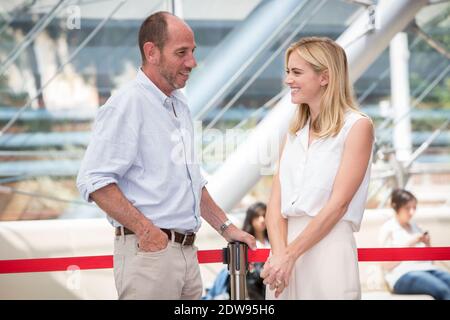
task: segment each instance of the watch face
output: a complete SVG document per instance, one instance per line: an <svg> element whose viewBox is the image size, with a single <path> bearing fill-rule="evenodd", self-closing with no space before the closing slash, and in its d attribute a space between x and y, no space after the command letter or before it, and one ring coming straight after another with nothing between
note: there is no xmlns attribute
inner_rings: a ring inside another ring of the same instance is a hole
<svg viewBox="0 0 450 320"><path fill-rule="evenodd" d="M228 226L232 224L233 223L229 220L225 221L220 227L220 229L219 229L221 234L223 233Z"/></svg>

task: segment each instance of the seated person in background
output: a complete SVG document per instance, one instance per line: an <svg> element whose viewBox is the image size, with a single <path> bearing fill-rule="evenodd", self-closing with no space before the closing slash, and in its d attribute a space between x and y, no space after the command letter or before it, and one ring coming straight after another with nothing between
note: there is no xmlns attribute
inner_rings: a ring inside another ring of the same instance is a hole
<svg viewBox="0 0 450 320"><path fill-rule="evenodd" d="M265 223L266 205L260 201L250 206L247 210L242 229L253 235L256 239L257 248L269 248L270 244L269 244L267 231ZM247 284L248 296L250 300L264 300L265 290L265 286L263 283L263 279L259 276L264 264L263 262L258 263L249 263L249 271L247 274ZM207 300L216 300L229 299L230 295L229 273L227 268L223 268L219 273L213 285L207 293L202 299Z"/></svg>
<svg viewBox="0 0 450 320"><path fill-rule="evenodd" d="M438 300L450 300L450 273L438 268L430 261L398 261L383 263L386 281L393 292L397 294L427 294ZM389 220L382 226L380 234L380 242L383 247L430 247L430 236L427 231L420 229L418 225L411 221L416 211L417 201L416 197L411 193L402 189L395 189L391 195L391 205L395 212L395 216Z"/></svg>

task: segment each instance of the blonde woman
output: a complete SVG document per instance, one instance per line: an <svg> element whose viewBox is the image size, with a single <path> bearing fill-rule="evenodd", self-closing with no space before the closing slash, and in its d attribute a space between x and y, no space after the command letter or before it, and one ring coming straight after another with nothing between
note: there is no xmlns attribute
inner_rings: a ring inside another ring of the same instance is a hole
<svg viewBox="0 0 450 320"><path fill-rule="evenodd" d="M298 106L281 152L279 171L274 175L271 195L266 216L268 231L272 250L261 275L267 287L266 299L360 299L361 294L358 267L357 250L353 233L359 230L365 206L369 181L371 159L374 137L371 119L359 112L353 97L345 51L336 43L329 38L309 37L296 42L286 51L286 83L291 89L291 101Z"/></svg>

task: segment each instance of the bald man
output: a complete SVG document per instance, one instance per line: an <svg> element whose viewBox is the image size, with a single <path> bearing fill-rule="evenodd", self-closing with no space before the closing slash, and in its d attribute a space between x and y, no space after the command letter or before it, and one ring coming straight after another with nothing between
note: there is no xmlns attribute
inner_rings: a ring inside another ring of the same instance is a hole
<svg viewBox="0 0 450 320"><path fill-rule="evenodd" d="M257 248L254 237L234 226L210 196L205 186L207 182L202 176L194 155L193 125L186 99L179 89L184 87L192 69L196 67L194 52L196 46L193 31L184 21L167 12L157 12L148 17L141 25L139 33L139 47L143 63L134 80L120 89L100 109L96 118L92 135L77 178L77 186L84 199L95 202L107 215L108 219L115 229L114 256L114 276L119 299L200 299L203 289L195 243L196 232L200 229L202 217L228 241L244 241L252 248Z"/></svg>

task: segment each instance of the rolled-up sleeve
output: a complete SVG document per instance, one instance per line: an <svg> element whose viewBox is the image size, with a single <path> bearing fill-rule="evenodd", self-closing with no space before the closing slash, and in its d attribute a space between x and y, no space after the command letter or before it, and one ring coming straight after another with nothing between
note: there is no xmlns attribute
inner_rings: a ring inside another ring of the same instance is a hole
<svg viewBox="0 0 450 320"><path fill-rule="evenodd" d="M138 137L137 130L130 125L130 118L134 115L125 112L125 108L117 108L113 106L104 105L99 111L95 121L92 135L77 176L77 187L83 199L87 201L91 201L90 194L99 189L107 185L114 183L118 184L119 181L132 165L136 158L138 147Z"/></svg>

